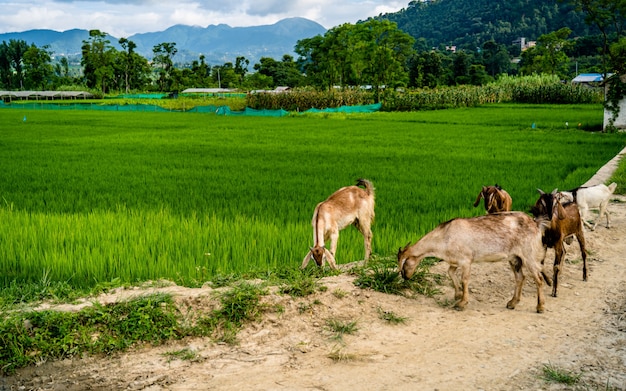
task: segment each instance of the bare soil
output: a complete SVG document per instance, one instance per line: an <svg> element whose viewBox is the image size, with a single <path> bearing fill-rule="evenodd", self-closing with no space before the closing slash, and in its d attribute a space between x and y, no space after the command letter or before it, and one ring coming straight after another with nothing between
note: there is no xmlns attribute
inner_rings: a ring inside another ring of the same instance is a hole
<svg viewBox="0 0 626 391"><path fill-rule="evenodd" d="M452 310L453 289L443 261L430 269L445 276L440 294L433 298L424 297L408 298L360 289L353 284L354 276L348 272L320 281L328 289L302 299L274 293L264 297L265 302L282 306L284 312L267 312L260 321L247 325L238 335L239 345L217 344L207 338L184 339L161 346L140 346L130 351L109 356L92 356L41 363L0 380L0 390L387 390L574 390L626 390L626 197L615 195L609 208L611 229L601 223L595 231L586 231L589 281L582 281L582 264L577 240L567 247L566 263L560 275L558 298L550 297L551 288L545 286L546 312L537 314L534 282L526 280L522 300L514 311L504 307L513 294L514 276L506 262L475 264L470 283L470 301L465 311ZM211 306L212 289L171 286L161 289L173 294L180 307L206 312ZM546 365L581 377L578 383L570 386L545 380L543 370ZM338 342L326 325L327 319L356 323L357 331ZM149 293L154 290L123 290L97 298L104 303ZM189 360L177 359L165 354L184 350L194 351L195 357ZM381 312L392 313L407 320L395 325L380 318ZM613 171L605 168L585 185L604 182ZM549 249L546 271L551 276L553 252ZM58 309L75 310L89 302L76 306L63 306Z"/></svg>

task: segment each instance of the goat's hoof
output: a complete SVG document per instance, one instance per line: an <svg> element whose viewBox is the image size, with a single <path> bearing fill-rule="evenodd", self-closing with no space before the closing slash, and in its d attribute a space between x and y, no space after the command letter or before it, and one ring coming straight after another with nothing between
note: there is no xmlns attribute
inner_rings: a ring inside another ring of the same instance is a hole
<svg viewBox="0 0 626 391"><path fill-rule="evenodd" d="M458 301L454 304L453 308L458 311L463 311L465 308L467 304L460 301Z"/></svg>
<svg viewBox="0 0 626 391"><path fill-rule="evenodd" d="M542 307L538 307L537 309L537 313L544 313L544 308Z"/></svg>
<svg viewBox="0 0 626 391"><path fill-rule="evenodd" d="M506 308L511 309L511 310L515 309L516 305L517 304L511 301L509 301L506 306Z"/></svg>

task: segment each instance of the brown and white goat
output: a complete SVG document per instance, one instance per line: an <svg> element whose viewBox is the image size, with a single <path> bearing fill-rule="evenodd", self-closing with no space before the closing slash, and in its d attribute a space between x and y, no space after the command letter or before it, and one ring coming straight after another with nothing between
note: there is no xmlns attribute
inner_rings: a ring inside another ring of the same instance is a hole
<svg viewBox="0 0 626 391"><path fill-rule="evenodd" d="M550 220L550 226L545 230L543 241L547 247L554 248L555 254L553 273L552 296L557 298L558 276L565 254L564 241L572 235L576 237L578 241L583 262L583 281L587 281L586 254L582 219L577 204L573 202L560 203L562 195L555 190L551 193L546 193L539 189L540 197L532 209L532 214L536 217L543 217Z"/></svg>
<svg viewBox="0 0 626 391"><path fill-rule="evenodd" d="M374 220L375 190L371 182L365 179L358 179L356 185L341 188L315 207L312 220L314 245L304 258L301 268L305 268L312 258L320 267L324 265L324 260L328 260L330 268L337 269L335 257L339 231L352 224L364 235L365 260L367 261L371 254L371 245L372 235L371 226ZM325 240L331 240L330 251L325 246Z"/></svg>
<svg viewBox="0 0 626 391"><path fill-rule="evenodd" d="M543 231L548 224L544 219L534 220L528 215L522 212L505 212L469 218L457 218L441 224L421 238L418 242L398 251L398 266L403 279L410 279L419 263L426 257L435 257L445 261L449 264L448 274L452 280L455 291L455 307L460 310L464 309L468 303L470 272L472 263L476 262L508 260L515 276L516 283L513 297L507 304L507 308L514 309L520 299L524 280L523 267L528 271L534 280L537 288L537 312L544 312L544 301L541 262L545 258L546 249L542 244ZM459 268L461 272L461 279L460 283L456 273ZM549 284L549 280L544 276L545 281Z"/></svg>
<svg viewBox="0 0 626 391"><path fill-rule="evenodd" d="M480 202L481 198L484 199L484 203L485 209L489 214L507 211L511 211L512 205L512 200L510 196L506 191L496 184L495 186L483 186L473 206L477 207Z"/></svg>
<svg viewBox="0 0 626 391"><path fill-rule="evenodd" d="M606 227L610 229L610 220L607 208L611 196L618 185L614 182L609 185L609 186L602 184L586 187L580 187L567 191L563 191L560 193L564 196L564 200L573 201L578 205L583 224L588 228L594 231L598 223L605 214L606 218ZM591 209L599 209L599 215L593 226L587 221L588 217L588 211Z"/></svg>

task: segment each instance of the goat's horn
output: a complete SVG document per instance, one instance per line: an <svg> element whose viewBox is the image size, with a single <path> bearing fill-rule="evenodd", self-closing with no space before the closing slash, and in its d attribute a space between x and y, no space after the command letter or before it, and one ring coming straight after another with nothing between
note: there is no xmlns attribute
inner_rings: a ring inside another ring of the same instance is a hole
<svg viewBox="0 0 626 391"><path fill-rule="evenodd" d="M537 188L537 191L542 195L546 193L541 190L542 189Z"/></svg>

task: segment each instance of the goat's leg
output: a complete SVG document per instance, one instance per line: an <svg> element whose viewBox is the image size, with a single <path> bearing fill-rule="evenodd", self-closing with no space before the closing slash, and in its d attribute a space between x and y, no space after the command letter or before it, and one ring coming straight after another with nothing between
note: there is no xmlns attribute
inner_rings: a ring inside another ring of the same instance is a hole
<svg viewBox="0 0 626 391"><path fill-rule="evenodd" d="M370 227L369 225L365 227L361 227L361 231L364 237L364 249L365 253L364 255L364 259L366 262L370 259L371 255L371 250L372 232Z"/></svg>
<svg viewBox="0 0 626 391"><path fill-rule="evenodd" d="M578 240L581 253L581 256L583 260L583 281L587 281L587 273L586 260L587 256L586 251L586 245L584 236L581 230L581 232L576 234L577 240Z"/></svg>
<svg viewBox="0 0 626 391"><path fill-rule="evenodd" d="M461 300L462 296L462 292L459 281L457 274L456 276L457 266L455 265L450 264L448 271L448 274L452 281L455 291L454 299L457 301Z"/></svg>
<svg viewBox="0 0 626 391"><path fill-rule="evenodd" d="M469 292L469 284L471 268L471 263L467 263L460 266L461 270L461 281L462 295L461 300L456 303L455 306L456 309L461 310L465 309L468 302Z"/></svg>
<svg viewBox="0 0 626 391"><path fill-rule="evenodd" d="M537 313L543 313L544 311L545 298L544 297L542 286L543 283L541 275L535 270L531 270L531 272L535 281L537 289Z"/></svg>
<svg viewBox="0 0 626 391"><path fill-rule="evenodd" d="M601 203L600 206L599 211L599 215L594 225L594 229L598 222L602 219L603 215L606 215L606 221L607 219L606 228L610 228L610 221L609 214L607 208L608 201L605 203Z"/></svg>
<svg viewBox="0 0 626 391"><path fill-rule="evenodd" d="M337 246L339 234L339 232L338 230L330 233L330 252L335 258Z"/></svg>
<svg viewBox="0 0 626 391"><path fill-rule="evenodd" d="M588 212L588 208L583 206L582 208L579 204L579 213L584 226L592 230L592 231L595 230L595 226L593 226L586 220Z"/></svg>
<svg viewBox="0 0 626 391"><path fill-rule="evenodd" d="M507 303L507 309L514 309L519 302L520 301L522 289L525 277L522 271L522 260L518 257L514 258L516 259L510 261L510 265L515 277L515 286L513 298Z"/></svg>
<svg viewBox="0 0 626 391"><path fill-rule="evenodd" d="M558 280L558 276L561 266L562 261L564 256L564 248L562 239L559 239L555 245L554 249L555 251L555 257L553 269L553 277L552 296L557 297Z"/></svg>

